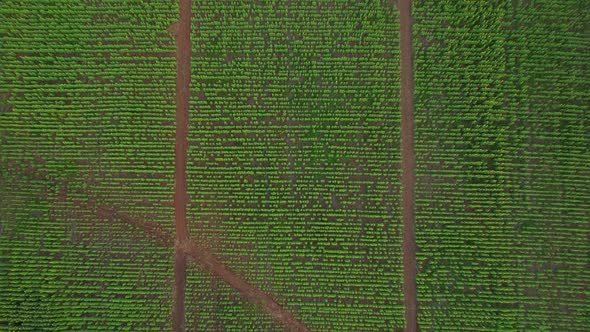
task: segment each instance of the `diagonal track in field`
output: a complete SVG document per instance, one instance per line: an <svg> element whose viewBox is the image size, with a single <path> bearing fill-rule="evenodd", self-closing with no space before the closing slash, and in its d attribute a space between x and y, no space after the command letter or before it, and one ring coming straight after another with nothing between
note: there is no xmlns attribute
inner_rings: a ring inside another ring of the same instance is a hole
<svg viewBox="0 0 590 332"><path fill-rule="evenodd" d="M85 196L85 198L75 201L83 211L91 211L97 217L118 220L132 227L140 229L143 233L157 244L165 247L169 247L176 243L175 250L175 258L184 257L186 267L186 258L190 258L204 268L223 280L230 286L235 289L248 301L266 310L277 321L284 325L286 331L309 331L302 322L297 319L269 296L256 286L247 282L215 256L214 252L188 239L179 244L173 233L155 222L137 218L121 210L116 206L100 204L97 202L103 202L102 198L92 193L90 189L78 188L71 193ZM19 174L35 180L41 181L56 188L66 188L69 181L57 179L33 167L20 167L15 163L7 162L3 167L8 174ZM65 192L63 196L68 196L69 192ZM67 199L65 197L59 199Z"/></svg>
<svg viewBox="0 0 590 332"><path fill-rule="evenodd" d="M219 277L233 288L240 292L242 296L250 302L263 308L272 315L273 318L284 324L287 331L309 331L302 322L298 321L294 316L261 290L257 287L244 280L216 257L209 249L199 245L190 239L176 245L176 258L180 254L184 257L190 258L207 270ZM104 206L99 206L97 212L100 216L118 219L132 226L142 229L146 234L164 244L175 242L172 234L161 229L155 223L134 218L131 216L112 207Z"/></svg>

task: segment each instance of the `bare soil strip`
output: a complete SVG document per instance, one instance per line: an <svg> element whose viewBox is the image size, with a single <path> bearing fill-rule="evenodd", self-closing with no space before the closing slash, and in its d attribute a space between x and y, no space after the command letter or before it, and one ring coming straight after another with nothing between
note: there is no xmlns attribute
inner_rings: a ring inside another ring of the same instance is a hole
<svg viewBox="0 0 590 332"><path fill-rule="evenodd" d="M177 53L176 52L177 67L176 96L176 132L175 155L175 197L174 195L176 240L178 244L189 241L189 234L186 216L188 198L187 193L187 181L186 170L188 143L190 83L191 69L191 43L190 39L191 21L191 0L180 0L180 22L173 28L176 39ZM175 277L172 319L173 331L186 331L185 312L186 266L186 258L183 252L175 249L175 260L174 273Z"/></svg>
<svg viewBox="0 0 590 332"><path fill-rule="evenodd" d="M186 331L185 303L187 279L186 277L187 261L186 255L175 246L174 279L174 296L173 319L173 331Z"/></svg>
<svg viewBox="0 0 590 332"><path fill-rule="evenodd" d="M188 144L189 114L189 90L191 70L190 62L191 54L190 29L191 21L191 0L180 0L180 22L178 26L178 32L176 36L177 48L177 63L176 102L177 106L176 111L176 133L175 156L175 215L176 237L179 242L189 241L189 233L186 219L187 201L187 181L186 171Z"/></svg>
<svg viewBox="0 0 590 332"><path fill-rule="evenodd" d="M406 331L411 332L418 330L417 315L418 310L416 288L416 274L414 220L414 186L415 180L414 169L415 165L414 146L414 96L412 32L411 0L399 0L400 20L401 81L401 146L402 168L402 203L403 237L402 241L404 274L403 279L403 286L405 309Z"/></svg>

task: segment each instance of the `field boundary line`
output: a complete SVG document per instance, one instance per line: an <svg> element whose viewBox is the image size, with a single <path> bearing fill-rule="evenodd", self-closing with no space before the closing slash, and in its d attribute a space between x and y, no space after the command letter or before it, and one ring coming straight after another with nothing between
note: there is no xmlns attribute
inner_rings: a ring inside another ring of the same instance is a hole
<svg viewBox="0 0 590 332"><path fill-rule="evenodd" d="M187 222L187 205L188 201L186 168L187 166L189 119L191 67L191 42L190 38L191 26L191 12L192 0L179 0L179 22L172 27L176 42L176 60L177 66L176 89L176 127L175 150L175 164L174 197L176 241L174 257L174 287L172 317L172 330L176 332L182 332L186 330L185 302L187 278L187 267L186 256L183 251L177 248L181 244L190 241L190 235Z"/></svg>
<svg viewBox="0 0 590 332"><path fill-rule="evenodd" d="M403 288L405 311L406 332L418 331L418 322L417 318L418 310L416 287L416 276L417 270L415 256L416 249L414 227L414 192L415 176L414 172L415 164L414 139L414 89L413 66L411 0L399 0L399 11L401 67L401 96L400 100L401 118L400 124L401 128L402 188L402 208L403 232L402 241L403 263Z"/></svg>

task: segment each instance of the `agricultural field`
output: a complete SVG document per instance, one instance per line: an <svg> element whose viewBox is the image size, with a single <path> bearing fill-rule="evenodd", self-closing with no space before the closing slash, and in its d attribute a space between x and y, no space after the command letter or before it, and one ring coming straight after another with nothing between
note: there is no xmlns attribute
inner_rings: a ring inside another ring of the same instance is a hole
<svg viewBox="0 0 590 332"><path fill-rule="evenodd" d="M202 238L246 279L259 286L301 319L313 331L361 330L366 331L402 329L404 325L403 314L399 180L399 45L396 7L384 2L319 4L314 1L295 1L291 6L274 4L243 5L239 2L199 1L194 11L191 100L191 124L189 136L189 224L193 238ZM205 330L234 329L236 317L252 324L251 331L270 330L273 326L253 317L248 306L225 305L234 291L220 284L214 302L200 296L187 296L187 308L201 308L196 322L204 322L212 315L218 315ZM194 284L211 285L211 277L195 275Z"/></svg>
<svg viewBox="0 0 590 332"><path fill-rule="evenodd" d="M169 315L171 306L172 248L160 245L137 228L102 211L101 206L105 205L139 218L148 219L172 231L172 207L174 142L175 48L174 40L165 30L178 17L178 9L174 2L118 1L21 1L3 0L0 5L0 90L1 94L0 132L0 331L99 331L118 330L151 331L170 328Z"/></svg>
<svg viewBox="0 0 590 332"><path fill-rule="evenodd" d="M414 1L414 37L416 189L417 294L419 305L419 323L423 331L490 331L495 330L542 331L582 331L590 327L590 308L588 296L590 239L589 215L590 207L589 127L590 83L588 68L590 59L587 23L590 18L588 5L581 1L546 1Z"/></svg>
<svg viewBox="0 0 590 332"><path fill-rule="evenodd" d="M213 252L236 273L269 294L313 330L399 330L403 328L399 161L399 113L399 73L397 10L388 2L338 3L329 6L310 1L292 6L211 1L193 3L193 43L188 176L188 219L192 238ZM168 237L174 232L174 125L176 65L172 23L178 20L178 5L172 1L4 1L1 10L3 76L0 80L2 95L1 195L0 328L16 331L61 330L169 330L172 304L173 250ZM283 330L281 325L205 269L193 263L187 271L186 316L188 330ZM165 235L159 238L143 232L152 225Z"/></svg>
<svg viewBox="0 0 590 332"><path fill-rule="evenodd" d="M466 1L414 0L409 21L409 0L264 1L188 0L0 0L0 331L292 331L287 313L311 331L417 331L443 331L584 331L590 324L589 288L590 280L590 175L589 130L590 80L588 76L590 7L581 0ZM183 111L189 112L188 135L179 135L180 119ZM186 168L186 191L180 185L179 159ZM182 240L178 228L185 219L191 239ZM182 197L188 198L186 215L179 214ZM178 262L189 256L187 269Z"/></svg>

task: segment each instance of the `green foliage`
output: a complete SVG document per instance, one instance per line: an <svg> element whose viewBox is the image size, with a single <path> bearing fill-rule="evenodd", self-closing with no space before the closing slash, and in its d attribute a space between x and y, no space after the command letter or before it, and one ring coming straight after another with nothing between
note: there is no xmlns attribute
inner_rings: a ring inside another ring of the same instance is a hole
<svg viewBox="0 0 590 332"><path fill-rule="evenodd" d="M324 331L357 330L366 331L399 329L403 327L400 198L399 167L399 30L396 7L384 1L336 2L295 1L290 4L221 2L199 1L194 33L192 91L198 96L192 99L189 162L189 191L193 205L189 211L193 236L218 240L213 246L248 280L274 296L313 330ZM217 320L233 326L236 317L249 317L248 313L222 304L233 294L227 289L222 289L216 302L204 301L202 296L191 296L191 307L202 308L188 318L206 330L215 330ZM207 277L196 284L211 284ZM267 330L257 325L251 330Z"/></svg>
<svg viewBox="0 0 590 332"><path fill-rule="evenodd" d="M399 72L397 12L388 1L362 3L301 1L291 3L194 1L189 178L189 214L192 237L212 247L228 265L250 282L264 289L315 330L393 330L403 327L399 202L399 128ZM0 6L0 62L2 66L0 109L2 190L0 249L2 253L0 284L0 325L11 331L56 330L120 330L149 331L170 329L172 248L159 248L138 230L97 212L97 205L116 206L120 211L173 229L175 44L165 28L178 19L177 1L111 0L5 0ZM282 330L270 316L246 303L224 283L192 265L187 293L187 318L189 327L199 330Z"/></svg>
<svg viewBox="0 0 590 332"><path fill-rule="evenodd" d="M115 205L133 215L152 218L169 229L173 229L172 214L169 205L173 184L173 130L175 76L174 41L164 29L177 18L178 8L172 2L120 1L66 1L62 0L30 1L6 0L0 6L0 62L3 70L0 79L0 136L0 163L2 180L0 190L0 329L11 331L44 331L119 330L150 331L169 328L168 316L171 306L169 279L172 275L171 249L158 247L137 230L112 219L99 216L96 210L98 204Z"/></svg>
<svg viewBox="0 0 590 332"><path fill-rule="evenodd" d="M580 1L546 1L417 1L414 6L416 101L416 224L418 275L419 322L423 330L445 331L538 330L582 331L588 328L590 312L587 302L589 236L588 219L588 191L590 175L588 145L589 78L581 74L590 62L583 24L589 20L588 8Z"/></svg>

